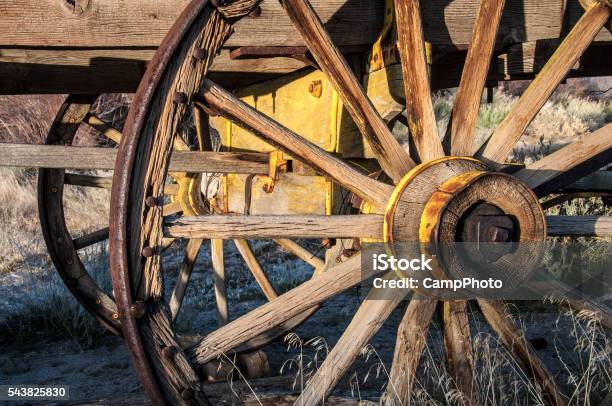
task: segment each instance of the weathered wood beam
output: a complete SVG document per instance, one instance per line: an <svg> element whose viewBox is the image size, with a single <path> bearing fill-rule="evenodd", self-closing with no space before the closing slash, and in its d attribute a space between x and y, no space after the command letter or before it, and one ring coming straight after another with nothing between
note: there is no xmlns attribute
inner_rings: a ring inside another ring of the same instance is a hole
<svg viewBox="0 0 612 406"><path fill-rule="evenodd" d="M478 299L478 303L483 314L488 323L497 334L504 345L511 353L524 372L542 387L547 403L554 405L564 405L565 401L560 391L556 385L554 378L547 369L524 336L516 327L513 320L504 307L504 303L500 301Z"/></svg>
<svg viewBox="0 0 612 406"><path fill-rule="evenodd" d="M282 4L294 25L300 34L322 71L324 71L343 101L345 107L350 114L360 131L368 141L383 170L397 183L415 164L410 158L408 154L396 140L388 127L361 86L359 81L325 29L322 22L308 0L283 0Z"/></svg>
<svg viewBox="0 0 612 406"><path fill-rule="evenodd" d="M101 47L157 47L190 0L100 0L88 2L84 9L68 5L72 2L60 1L39 2L34 0L16 0L2 5L0 9L3 23L0 27L0 44L14 46ZM373 42L378 32L382 19L382 1L312 0L317 12L329 27L330 33L336 42L343 45L365 44ZM230 47L246 46L303 45L281 6L275 0L261 2L261 15L256 18L244 18L234 25L234 32L226 45Z"/></svg>
<svg viewBox="0 0 612 406"><path fill-rule="evenodd" d="M229 92L210 81L205 79L203 85L203 96L206 102L220 113L238 124L254 132L270 143L279 147L304 163L320 171L333 180L371 203L385 207L388 199L392 192L392 187L369 177L345 163L340 159L327 152L243 102Z"/></svg>
<svg viewBox="0 0 612 406"><path fill-rule="evenodd" d="M257 258L246 240L239 239L235 239L234 243L252 275L253 275L264 294L268 300L272 300L278 296L277 292L272 285L261 267Z"/></svg>
<svg viewBox="0 0 612 406"><path fill-rule="evenodd" d="M361 254L356 254L344 262L339 264L283 294L272 301L263 305L206 336L189 350L190 356L195 365L203 365L211 360L252 339L261 335L301 313L317 305L366 279L375 274L362 271L361 266Z"/></svg>
<svg viewBox="0 0 612 406"><path fill-rule="evenodd" d="M108 189L110 190L112 186L112 177L106 177L90 175L77 174L69 173L65 173L64 178L64 184L70 185ZM0 151L2 147L0 143Z"/></svg>
<svg viewBox="0 0 612 406"><path fill-rule="evenodd" d="M227 286L225 274L224 257L224 241L220 239L211 239L211 258L213 274L213 281L219 326L225 326L229 321L229 313L227 297Z"/></svg>
<svg viewBox="0 0 612 406"><path fill-rule="evenodd" d="M327 397L346 373L372 337L376 334L391 313L411 291L406 289L377 289L373 288L359 307L348 326L334 347L327 355L323 363L309 380L307 385L293 405L300 405L313 406L324 404Z"/></svg>
<svg viewBox="0 0 612 406"><path fill-rule="evenodd" d="M437 129L436 120L433 109L423 33L419 0L395 0L395 11L398 36L398 47L401 60L408 124L412 138L416 147L419 159L422 163L445 155L444 153Z"/></svg>
<svg viewBox="0 0 612 406"><path fill-rule="evenodd" d="M604 237L602 238L612 237L612 216L546 216L548 236L562 236L585 237Z"/></svg>
<svg viewBox="0 0 612 406"><path fill-rule="evenodd" d="M176 280L175 286L173 290L169 304L170 311L172 320L175 320L180 310L197 258L199 252L203 242L203 239L192 239L187 242L180 270Z"/></svg>
<svg viewBox="0 0 612 406"><path fill-rule="evenodd" d="M273 240L283 248L309 264L315 268L315 273L320 273L323 269L325 264L324 261L317 257L313 254L294 241L289 239L275 239Z"/></svg>
<svg viewBox="0 0 612 406"><path fill-rule="evenodd" d="M500 22L505 0L495 0L491 1L482 1L479 8L461 79L454 106L450 125L451 155L460 156L471 156L474 152L475 129L482 96L494 48L497 31Z"/></svg>
<svg viewBox="0 0 612 406"><path fill-rule="evenodd" d="M437 300L415 295L410 302L398 328L394 354L389 381L384 395L391 405L409 405L417 368L427 341L427 336L432 317L436 307Z"/></svg>
<svg viewBox="0 0 612 406"><path fill-rule="evenodd" d="M78 237L73 240L74 249L79 250L85 248L97 243L108 239L109 235L109 227L104 228L100 229L82 236Z"/></svg>
<svg viewBox="0 0 612 406"><path fill-rule="evenodd" d="M114 92L134 92L138 85L146 68L156 49L70 49L46 47L33 49L7 48L0 47L0 94L46 93L91 94ZM229 50L223 50L215 58L209 72L209 77L231 87L243 86L295 71L305 67L306 63L287 57L231 60ZM250 73L243 76L239 73Z"/></svg>
<svg viewBox="0 0 612 406"><path fill-rule="evenodd" d="M476 155L492 165L501 165L526 128L559 84L565 77L597 33L610 17L611 9L603 3L598 3L590 8L573 28L536 78L530 85L499 126L488 141Z"/></svg>
<svg viewBox="0 0 612 406"><path fill-rule="evenodd" d="M612 124L608 124L602 128L590 134L527 166L514 175L526 182L540 197L566 186L612 162ZM612 184L607 184L608 189L612 189Z"/></svg>
<svg viewBox="0 0 612 406"><path fill-rule="evenodd" d="M442 305L444 336L444 342L449 369L453 378L456 388L461 391L467 400L468 405L478 405L477 394L475 390L474 356L471 339L468 314L468 301L453 301L444 301Z"/></svg>
<svg viewBox="0 0 612 406"><path fill-rule="evenodd" d="M209 215L211 216L185 217L166 223L163 234L168 237L187 238L253 239L292 238L351 238L355 237L368 238L381 238L383 219L382 215L334 215L330 216L318 215Z"/></svg>
<svg viewBox="0 0 612 406"><path fill-rule="evenodd" d="M19 144L0 143L0 166L77 169L86 170L114 170L117 149L112 148L60 146L52 145ZM224 152L192 151L173 151L169 170L174 172L219 173L268 174L268 154L258 153Z"/></svg>

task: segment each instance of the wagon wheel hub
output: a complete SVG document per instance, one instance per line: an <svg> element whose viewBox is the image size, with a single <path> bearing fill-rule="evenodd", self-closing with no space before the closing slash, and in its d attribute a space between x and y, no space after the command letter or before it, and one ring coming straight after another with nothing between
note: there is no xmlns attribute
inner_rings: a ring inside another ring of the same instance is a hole
<svg viewBox="0 0 612 406"><path fill-rule="evenodd" d="M386 243L395 244L414 242L425 243L424 250L431 254L435 253L440 256L445 277L457 278L475 275L474 265L488 276L497 276L516 286L531 273L525 271L533 268L534 260L539 258L539 244L515 244L519 242L540 242L546 239L545 217L537 198L530 188L518 179L502 173L490 171L485 164L473 158L445 157L419 165L409 172L398 184L393 192L385 213L383 236ZM470 262L450 261L454 254L457 259L458 249L462 254L458 257ZM399 250L403 248L393 245Z"/></svg>

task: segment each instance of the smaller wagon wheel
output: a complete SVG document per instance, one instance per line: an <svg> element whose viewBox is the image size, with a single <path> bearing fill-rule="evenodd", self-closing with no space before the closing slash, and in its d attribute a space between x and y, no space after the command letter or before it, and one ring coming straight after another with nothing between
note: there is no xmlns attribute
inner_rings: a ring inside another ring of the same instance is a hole
<svg viewBox="0 0 612 406"><path fill-rule="evenodd" d="M416 241L452 241L470 230L463 228L472 212L493 210L499 222L492 225L488 238L540 243L547 238L547 227L558 220L545 217L538 200L556 189L609 163L612 149L612 125L607 126L511 175L501 172L505 159L527 126L610 16L610 8L603 2L593 2L484 147L477 152L474 143L476 118L503 6L502 0L481 3L452 119L450 134L450 156L446 156L437 132L430 93L418 0L397 1L395 8L410 130L416 148L410 157L398 143L373 106L307 0L285 0L281 2L322 71L326 73L363 135L367 138L381 166L395 186L368 177L343 160L327 152L244 103L204 76L214 57L232 32L232 23L254 10L259 0L238 0L224 4L194 0L180 17L159 48L139 88L130 111L113 183L111 234L112 274L122 326L132 358L148 393L155 404L199 404L207 402L195 369L294 318L364 280L360 253L214 331L189 348L182 348L172 325L170 311L164 299L164 274L156 249L164 237L243 239L290 238L373 238L389 242ZM173 138L191 100L203 104L213 114L219 114L246 128L369 203L371 214L318 216L288 216L209 215L164 222L160 208L147 206L146 200L160 195L171 157ZM325 400L368 342L409 292L398 290L371 290L341 337L294 404L316 405ZM415 374L437 300L414 294L399 326L394 357L385 399L390 404L408 404ZM555 381L498 300L477 299L482 313L526 374L542 388L542 402L562 405L565 400ZM445 346L456 387L474 404L472 350L465 300L444 301ZM609 310L583 299L578 305L597 310L605 325L610 326ZM556 224L556 233L573 235L571 228ZM135 314L134 306L143 309Z"/></svg>
<svg viewBox="0 0 612 406"><path fill-rule="evenodd" d="M119 335L120 325L116 305L108 292L104 292L87 272L78 251L108 239L108 226L74 239L67 224L64 206L64 188L74 186L110 189L112 181L111 177L104 177L68 172L64 169L39 169L38 194L39 215L43 235L50 255L57 271L68 288L78 301L103 325L111 332ZM90 113L91 108L98 96L84 96L72 95L67 97L57 114L50 128L45 144L71 146L78 129L83 122L99 128L101 133L112 141L119 142L119 132L104 123Z"/></svg>
<svg viewBox="0 0 612 406"><path fill-rule="evenodd" d="M121 330L117 309L112 292L104 291L87 271L79 252L86 248L108 240L108 226L74 238L69 229L64 202L64 188L77 187L111 189L112 178L80 173L64 168L44 168L39 170L38 189L39 215L44 238L51 258L60 276L75 298L105 327L113 333L120 334ZM46 141L46 145L71 146L81 125L90 126L118 146L121 141L122 133L93 114L91 110L98 96L69 95L61 106L50 128ZM199 174L186 172L171 172L164 189L164 215L171 216L176 214L201 215L208 211L208 205L203 200L200 190L201 178ZM178 315L203 239L187 241L181 267L169 303L173 319ZM225 296L223 258L223 240L215 239L211 244L220 323L225 324L229 319L229 312ZM245 240L234 240L237 249L269 299L273 299L276 295L259 264L257 258ZM193 112L197 135L196 150L210 150L212 146L210 136L203 124L202 111L197 107ZM290 240L278 239L278 244L321 271L323 267L322 261L309 254L296 243ZM78 169L95 170L109 165L93 161L83 163ZM255 348L264 344L271 338L261 337L250 342L244 349ZM176 150L187 151L191 149L182 138L177 137L174 144ZM163 252L178 239L168 238L163 240ZM300 323L301 319L295 318L294 323L279 331L278 335ZM254 374L263 366L251 363Z"/></svg>

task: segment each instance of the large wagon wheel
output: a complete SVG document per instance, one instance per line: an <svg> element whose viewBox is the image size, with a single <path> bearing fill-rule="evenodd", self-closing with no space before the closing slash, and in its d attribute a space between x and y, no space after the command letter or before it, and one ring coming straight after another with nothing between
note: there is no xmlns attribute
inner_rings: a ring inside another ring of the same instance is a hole
<svg viewBox="0 0 612 406"><path fill-rule="evenodd" d="M194 0L169 32L142 81L129 114L115 172L112 201L111 254L113 283L125 337L135 365L150 397L156 403L206 403L206 399L194 369L234 349L362 281L360 253L209 334L189 348L180 348L163 293L164 276L156 250L164 237L205 238L375 238L388 241L451 241L461 234L471 212L494 210L497 220L485 234L489 240L543 241L546 237L546 220L537 198L611 161L612 129L609 125L510 176L497 172L523 131L610 16L610 10L604 2L593 3L481 151L474 150L475 121L504 1L483 2L478 16L452 120L450 155L476 158L446 157L436 130L428 80L418 0L397 1L396 13L410 129L416 148L416 163L397 142L372 105L307 0L285 0L281 2L321 69L327 74L363 135L367 138L383 170L396 183L396 187L371 178L245 104L205 77L212 60L231 32L232 24L255 9L259 0L238 0L226 3ZM369 203L371 214L347 216L261 216L217 214L183 218L164 224L159 207L146 206L146 200L160 196L171 156L173 138L191 100L247 128ZM316 404L323 401L407 292L376 290L368 295L337 343L295 404ZM386 398L390 403L407 403L436 300L414 296L398 329L396 348ZM505 311L502 302L483 299L477 300L485 318L525 371L542 389L545 402L563 405L565 401L555 382ZM465 301L444 302L444 328L449 362L457 385L472 401L472 360ZM572 234L571 228L557 228L558 234ZM601 308L601 318L610 318Z"/></svg>

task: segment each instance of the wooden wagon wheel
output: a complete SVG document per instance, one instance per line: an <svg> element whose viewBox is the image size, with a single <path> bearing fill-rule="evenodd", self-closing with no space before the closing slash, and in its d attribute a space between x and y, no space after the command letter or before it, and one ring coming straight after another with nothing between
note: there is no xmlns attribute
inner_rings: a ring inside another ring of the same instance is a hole
<svg viewBox="0 0 612 406"><path fill-rule="evenodd" d="M410 130L416 147L415 162L397 142L367 97L307 0L283 0L284 7L320 67L327 74L363 135L367 138L383 170L396 183L396 187L371 178L244 103L204 76L214 57L231 33L232 24L255 9L259 0L238 0L225 3L193 0L164 40L142 81L129 114L115 172L112 197L111 254L113 283L125 338L138 372L153 403L192 404L207 402L194 369L280 325L362 281L360 253L213 332L188 349L180 346L172 325L170 309L164 300L164 276L157 250L163 237L204 238L377 238L392 242L456 238L464 232L465 218L474 212L493 210L498 221L486 230L490 240L543 241L546 237L546 220L537 198L611 161L612 129L609 125L510 176L497 172L523 131L611 14L605 2L594 2L483 148L475 152L474 135L476 117L504 1L482 2L452 118L450 155L476 158L446 157L437 132L430 94L418 0L396 1L396 13ZM164 222L160 208L145 203L161 195L176 132L190 102L196 102L250 130L369 203L372 214L345 216L290 216L209 215ZM319 404L332 390L360 352L407 293L400 290L389 291L371 290L342 336L295 404ZM389 403L408 404L415 371L437 300L414 296L399 326L390 382L385 397ZM481 299L477 301L486 319L526 372L541 386L545 402L563 405L564 399L551 375L532 350L499 301ZM474 403L476 394L472 393L472 359L465 301L444 302L444 327L447 354L457 387ZM603 320L610 320L606 309L598 309ZM561 226L559 234L572 234L571 229ZM580 305L595 307L585 300Z"/></svg>
<svg viewBox="0 0 612 406"><path fill-rule="evenodd" d="M60 276L76 299L107 329L118 335L121 330L117 308L111 292L105 292L87 271L79 254L83 249L108 240L108 226L74 238L68 227L63 199L65 187L78 187L111 189L112 177L78 173L73 169L108 169L104 163L94 160L80 163L69 169L62 168L61 150L55 157L57 168L43 168L39 169L38 188L39 213L43 235L51 258ZM92 113L92 106L99 96L69 95L61 106L49 130L46 145L71 146L80 125L87 125L115 144L120 144L122 133ZM177 214L197 216L209 211L200 191L201 179L199 173L171 172L168 183L164 187L165 204L162 209L166 216ZM177 316L185 295L188 282L204 239L189 241L186 245L178 278L169 303L173 319ZM228 308L224 293L223 240L214 240L211 244L216 287L218 291L217 299L221 302L218 307L220 322L224 325L228 320ZM255 255L245 240L235 240L235 244L247 266L255 276L268 299L274 298L276 293L266 278ZM317 273L323 270L323 262L309 254L293 241L279 238L278 243L288 251L297 255L317 269ZM197 133L196 150L212 150L211 141L202 125L201 110L197 108L192 111ZM274 337L263 336L250 341L243 349L256 348ZM191 149L182 138L176 138L173 148L180 151L187 151ZM278 331L279 335L294 327L306 318L306 313ZM162 242L162 250L169 248L177 239L169 238ZM250 362L251 372L257 373L258 364ZM71 150L63 150L64 153L70 154Z"/></svg>
<svg viewBox="0 0 612 406"><path fill-rule="evenodd" d="M108 293L103 291L88 273L79 255L79 251L92 245L108 239L108 227L74 238L72 236L67 225L63 197L65 186L78 186L110 189L112 181L111 177L106 177L69 173L65 169L53 168L39 169L38 186L38 195L39 215L43 234L49 253L58 272L66 285L79 302L101 322L107 329L116 334L120 333L120 325L116 305ZM97 127L110 139L118 142L117 131L106 125L90 113L91 108L98 96L83 96L71 95L66 98L49 130L45 144L71 146L79 126L84 122Z"/></svg>

